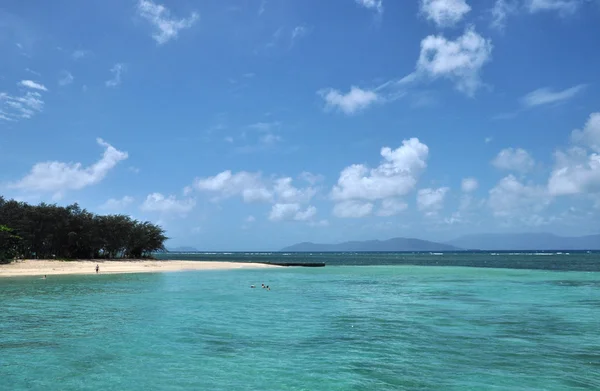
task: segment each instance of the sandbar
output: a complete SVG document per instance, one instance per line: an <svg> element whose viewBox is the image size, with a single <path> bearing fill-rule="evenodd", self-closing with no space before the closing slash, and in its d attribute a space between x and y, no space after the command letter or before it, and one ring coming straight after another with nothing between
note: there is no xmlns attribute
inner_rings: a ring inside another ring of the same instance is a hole
<svg viewBox="0 0 600 391"><path fill-rule="evenodd" d="M21 260L5 265L0 265L0 277L68 275L77 274L96 274L95 267L99 264L100 274L147 273L168 272L202 270L221 270L267 268L279 267L274 265L252 263L199 261L163 260L84 260L70 261L48 260Z"/></svg>

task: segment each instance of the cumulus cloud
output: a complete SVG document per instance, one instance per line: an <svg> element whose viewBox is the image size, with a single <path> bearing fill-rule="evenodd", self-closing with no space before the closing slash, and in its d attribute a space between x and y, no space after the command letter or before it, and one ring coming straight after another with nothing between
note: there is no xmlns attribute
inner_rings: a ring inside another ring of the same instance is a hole
<svg viewBox="0 0 600 391"><path fill-rule="evenodd" d="M105 82L106 87L116 87L120 85L121 83L121 77L124 70L125 69L124 64L118 63L117 62L109 71L113 74L113 78Z"/></svg>
<svg viewBox="0 0 600 391"><path fill-rule="evenodd" d="M243 171L236 173L232 173L229 169L212 177L202 178L197 178L194 182L193 187L200 191L207 192L211 192L217 195L217 199L221 199L229 198L233 196L241 195L244 201L248 203L257 202L270 202L273 198L272 192L267 189L263 182L261 173L254 173Z"/></svg>
<svg viewBox="0 0 600 391"><path fill-rule="evenodd" d="M597 112L590 115L583 129L579 130L579 129L573 131L571 135L571 139L573 143L584 146L591 149L596 152L600 153L600 112Z"/></svg>
<svg viewBox="0 0 600 391"><path fill-rule="evenodd" d="M474 178L464 178L461 183L461 190L465 193L470 193L474 191L478 188L478 181Z"/></svg>
<svg viewBox="0 0 600 391"><path fill-rule="evenodd" d="M561 103L569 100L573 98L583 91L586 87L585 83L560 91L555 91L549 88L544 88L538 89L529 93L522 98L521 102L525 107L530 108L538 106Z"/></svg>
<svg viewBox="0 0 600 391"><path fill-rule="evenodd" d="M334 216L341 218L361 218L370 215L374 207L373 203L368 202L364 202L353 200L339 202L334 205L333 212Z"/></svg>
<svg viewBox="0 0 600 391"><path fill-rule="evenodd" d="M502 150L501 150L492 162L492 165L499 169L524 173L530 171L536 165L534 160L527 151L521 148L513 149L515 148L507 148Z"/></svg>
<svg viewBox="0 0 600 391"><path fill-rule="evenodd" d="M307 203L316 195L317 190L311 186L300 188L293 186L293 179L290 177L284 177L271 180L262 178L261 173L254 173L243 171L236 173L227 170L212 177L202 178L197 178L191 187L202 192L214 193L216 196L215 200L224 199L236 196L241 196L244 202L248 203L259 202L271 202L283 204L297 204Z"/></svg>
<svg viewBox="0 0 600 391"><path fill-rule="evenodd" d="M318 92L321 97L325 100L325 110L337 110L343 112L344 114L351 115L363 110L378 101L379 97L376 92L369 90L364 90L353 85L348 93L344 94L335 89L325 89Z"/></svg>
<svg viewBox="0 0 600 391"><path fill-rule="evenodd" d="M48 91L48 90L43 84L37 83L31 80L23 80L18 83L20 86L32 89L43 91Z"/></svg>
<svg viewBox="0 0 600 391"><path fill-rule="evenodd" d="M166 196L160 193L151 193L146 198L140 208L142 211L151 212L159 212L163 214L177 214L184 215L191 211L195 207L196 203L193 199L178 200L174 195Z"/></svg>
<svg viewBox="0 0 600 391"><path fill-rule="evenodd" d="M156 31L151 35L158 45L162 45L173 39L177 38L181 30L191 28L200 16L194 11L189 17L180 19L173 18L169 9L162 5L153 2L149 0L139 0L137 9L138 15L150 23Z"/></svg>
<svg viewBox="0 0 600 391"><path fill-rule="evenodd" d="M489 191L489 195L488 204L496 217L513 218L517 218L521 219L525 216L530 216L541 212L550 204L551 198L547 191L544 187L526 184L521 183L515 176L511 174L500 180L496 186Z"/></svg>
<svg viewBox="0 0 600 391"><path fill-rule="evenodd" d="M341 173L337 183L331 193L331 198L336 201L342 201L354 199L360 199L373 201L405 195L414 189L419 174L425 169L429 151L428 147L415 138L403 141L403 145L394 150L388 147L381 148L381 154L383 161L379 166L373 169L368 169L365 165L355 164L345 168Z"/></svg>
<svg viewBox="0 0 600 391"><path fill-rule="evenodd" d="M427 215L434 215L438 213L443 208L445 197L450 188L447 187L443 187L435 189L432 188L420 189L417 194L417 205L419 210L423 212Z"/></svg>
<svg viewBox="0 0 600 391"><path fill-rule="evenodd" d="M381 155L384 159L378 167L371 169L362 164L355 164L345 168L341 173L337 183L333 188L330 195L331 199L338 203L334 208L334 214L339 217L360 217L371 213L373 206L372 201L381 200L396 199L409 193L415 188L418 177L427 166L426 162L429 151L428 147L415 138L403 141L403 145L394 150L388 147L381 148ZM387 201L382 207L383 213L398 212L399 205L392 201Z"/></svg>
<svg viewBox="0 0 600 391"><path fill-rule="evenodd" d="M548 182L548 190L553 195L570 195L586 193L596 193L600 192L600 112L598 113L592 113L582 129L576 129L571 134L571 140L573 145L565 151L559 150L555 152L555 165Z"/></svg>
<svg viewBox="0 0 600 391"><path fill-rule="evenodd" d="M105 203L100 206L100 208L104 210L117 211L121 210L128 206L134 202L134 198L129 196L125 196L119 199L112 198L108 199Z"/></svg>
<svg viewBox="0 0 600 391"><path fill-rule="evenodd" d="M482 86L480 75L482 67L490 60L493 47L491 41L482 37L470 26L463 35L452 41L441 35L431 35L423 39L421 43L421 50L417 65L416 74L425 76L433 79L440 78L446 78L454 82L456 88L471 97Z"/></svg>
<svg viewBox="0 0 600 391"><path fill-rule="evenodd" d="M274 186L274 192L278 200L283 203L304 203L308 202L313 198L317 191L317 190L311 187L301 188L297 188L292 185L292 178L288 177L284 177L276 180Z"/></svg>
<svg viewBox="0 0 600 391"><path fill-rule="evenodd" d="M447 27L452 26L461 21L466 14L472 9L466 2L465 0L420 0L420 6L421 12L425 15L427 19L434 22L439 27Z"/></svg>
<svg viewBox="0 0 600 391"><path fill-rule="evenodd" d="M276 222L279 221L309 221L313 219L316 214L317 210L314 206L309 206L303 210L300 204L296 203L277 203L272 206L271 211L269 215L269 220Z"/></svg>
<svg viewBox="0 0 600 391"><path fill-rule="evenodd" d="M128 158L127 152L120 151L98 137L97 142L100 146L106 148L100 160L90 166L85 167L80 163L68 163L53 161L38 163L34 165L29 174L17 182L11 185L12 188L20 189L28 191L53 192L58 195L69 190L77 190L100 183L112 169L120 162Z"/></svg>

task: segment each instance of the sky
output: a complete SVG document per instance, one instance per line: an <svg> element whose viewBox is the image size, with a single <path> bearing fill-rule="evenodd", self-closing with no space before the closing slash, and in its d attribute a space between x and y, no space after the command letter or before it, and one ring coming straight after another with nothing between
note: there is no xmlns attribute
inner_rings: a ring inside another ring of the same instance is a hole
<svg viewBox="0 0 600 391"><path fill-rule="evenodd" d="M3 0L0 10L0 195L30 203L77 204L97 214L125 214L162 225L169 236L168 247L191 246L201 250L272 250L303 241L324 242L402 237L447 241L466 234L487 233L548 232L570 236L600 233L600 0L104 0L35 2Z"/></svg>

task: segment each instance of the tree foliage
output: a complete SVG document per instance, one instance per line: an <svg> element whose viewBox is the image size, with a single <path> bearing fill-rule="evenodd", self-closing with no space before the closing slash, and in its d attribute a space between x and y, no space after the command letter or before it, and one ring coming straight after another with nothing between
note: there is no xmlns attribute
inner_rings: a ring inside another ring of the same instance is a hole
<svg viewBox="0 0 600 391"><path fill-rule="evenodd" d="M13 200L6 200L0 196L0 259L11 259L17 257L42 259L57 258L83 259L104 258L137 258L148 257L154 252L165 250L164 243L167 239L162 228L148 222L140 222L124 215L96 215L81 208L76 204L63 207L43 203L39 205L31 205Z"/></svg>

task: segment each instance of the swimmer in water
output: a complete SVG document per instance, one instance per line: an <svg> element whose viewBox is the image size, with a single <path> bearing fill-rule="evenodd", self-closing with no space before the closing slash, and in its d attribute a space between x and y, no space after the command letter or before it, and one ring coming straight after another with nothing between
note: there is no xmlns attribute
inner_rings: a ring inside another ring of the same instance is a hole
<svg viewBox="0 0 600 391"><path fill-rule="evenodd" d="M250 288L255 288L255 285L251 285Z"/></svg>
<svg viewBox="0 0 600 391"><path fill-rule="evenodd" d="M267 287L263 284L265 283L262 283L261 286L263 289Z"/></svg>

